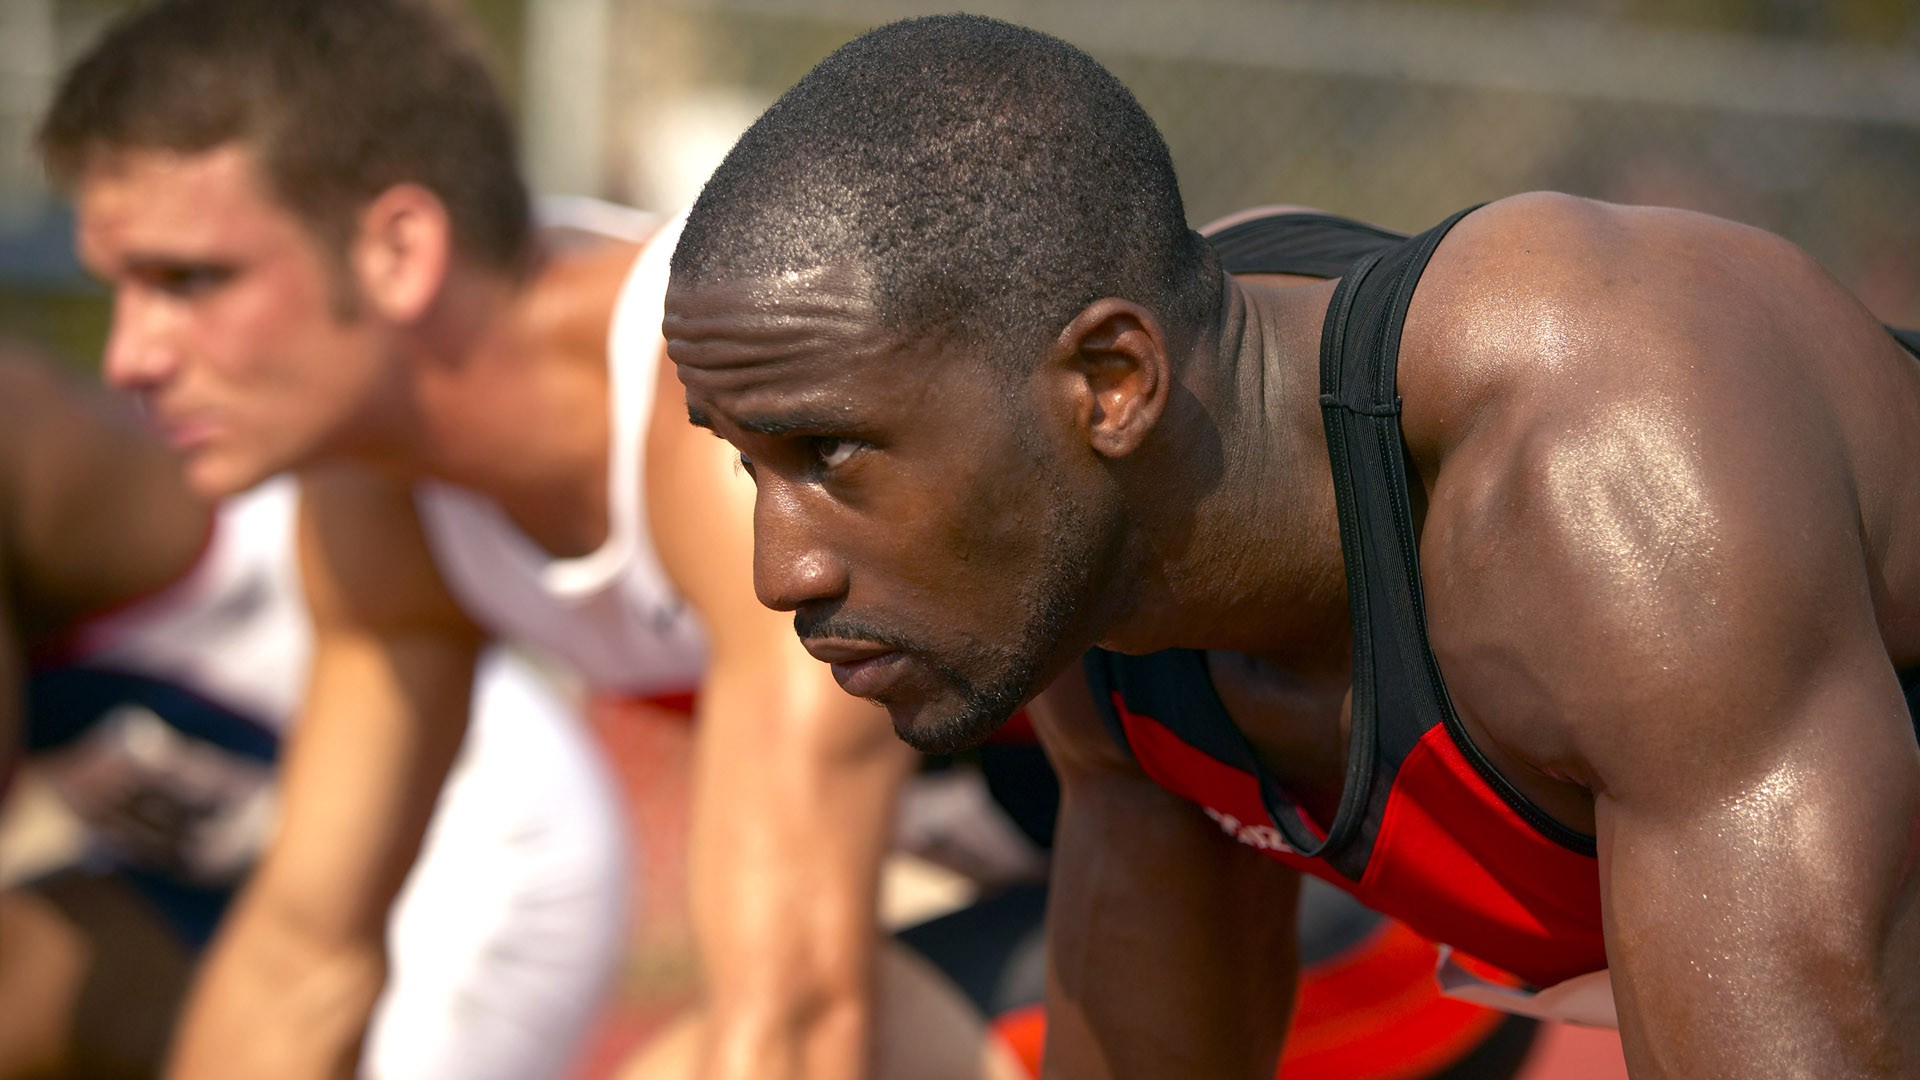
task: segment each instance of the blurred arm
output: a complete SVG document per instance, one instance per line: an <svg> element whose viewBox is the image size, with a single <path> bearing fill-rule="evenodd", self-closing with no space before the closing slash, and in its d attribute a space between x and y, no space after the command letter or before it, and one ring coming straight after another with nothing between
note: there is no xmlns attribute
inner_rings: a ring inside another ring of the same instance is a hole
<svg viewBox="0 0 1920 1080"><path fill-rule="evenodd" d="M18 713L25 650L73 630L81 620L154 593L182 578L191 569L210 528L210 508L188 490L174 454L138 420L129 404L56 370L48 358L0 340L0 695L0 790L4 787L24 740L23 719Z"/></svg>
<svg viewBox="0 0 1920 1080"><path fill-rule="evenodd" d="M188 490L175 455L141 423L129 405L96 387L72 381L38 356L12 352L0 342L0 508L11 616L26 639L65 632L77 621L160 590L181 578L192 566L210 529L211 508Z"/></svg>
<svg viewBox="0 0 1920 1080"><path fill-rule="evenodd" d="M917 756L896 738L884 711L843 693L825 666L801 649L790 617L761 607L752 589L752 484L738 469L732 448L670 412L658 413L649 453L649 491L656 542L669 572L705 622L712 653L700 693L690 875L695 929L701 949L707 995L701 1075L709 1079L857 1078L868 1074L872 1042L878 875L890 838L898 789ZM676 411L681 399L669 367L665 406Z"/></svg>
<svg viewBox="0 0 1920 1080"><path fill-rule="evenodd" d="M303 573L315 626L315 656L307 704L281 765L281 822L274 844L226 919L190 997L168 1074L178 1080L353 1076L364 1029L386 975L385 932L388 911L416 855L436 799L464 732L479 635L445 593L426 548L406 485L343 471L305 479L299 541Z"/></svg>
<svg viewBox="0 0 1920 1080"><path fill-rule="evenodd" d="M1298 968L1295 925L1298 873L1233 842L1196 807L1152 783L1098 721L1083 673L1076 666L1036 702L1031 714L1063 784L1047 919L1048 981L1045 1076L1077 1079L1188 1076L1268 1080L1274 1073L1291 1010Z"/></svg>

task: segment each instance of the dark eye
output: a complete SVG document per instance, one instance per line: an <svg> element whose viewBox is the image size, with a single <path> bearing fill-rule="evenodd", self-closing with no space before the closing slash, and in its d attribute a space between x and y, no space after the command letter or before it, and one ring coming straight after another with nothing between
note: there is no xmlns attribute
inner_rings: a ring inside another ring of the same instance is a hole
<svg viewBox="0 0 1920 1080"><path fill-rule="evenodd" d="M745 472L750 478L754 476L754 466L752 461L743 453L737 453L737 458L736 465L739 470Z"/></svg>
<svg viewBox="0 0 1920 1080"><path fill-rule="evenodd" d="M190 298L207 293L226 283L232 276L232 271L224 267L210 266L182 265L156 269L151 275L151 282L154 288L171 296L182 298Z"/></svg>
<svg viewBox="0 0 1920 1080"><path fill-rule="evenodd" d="M819 465L825 469L833 469L845 463L859 448L859 443L853 440L832 438L818 438L811 440L813 453Z"/></svg>

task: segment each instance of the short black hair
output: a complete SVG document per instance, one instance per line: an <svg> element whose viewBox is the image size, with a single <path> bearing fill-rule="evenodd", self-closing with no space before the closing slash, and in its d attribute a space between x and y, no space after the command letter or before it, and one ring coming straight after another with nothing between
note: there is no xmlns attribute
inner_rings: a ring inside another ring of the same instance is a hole
<svg viewBox="0 0 1920 1080"><path fill-rule="evenodd" d="M708 182L693 209L672 261L676 285L698 285L734 275L769 275L839 263L858 265L871 275L884 320L903 332L952 334L1011 363L1049 340L1086 305L1104 296L1127 298L1153 311L1176 341L1211 329L1221 293L1221 272L1208 244L1188 228L1167 144L1132 94L1088 54L1050 35L981 16L946 15L900 21L876 29L839 48L777 101L743 136Z"/></svg>
<svg viewBox="0 0 1920 1080"><path fill-rule="evenodd" d="M69 185L100 159L131 149L197 153L238 141L253 151L273 192L315 232L341 251L360 210L386 187L409 181L431 189L447 206L456 248L470 258L518 273L532 248L531 212L508 113L475 37L446 4L425 0L159 0L129 11L67 72L39 129L37 143L55 179Z"/></svg>

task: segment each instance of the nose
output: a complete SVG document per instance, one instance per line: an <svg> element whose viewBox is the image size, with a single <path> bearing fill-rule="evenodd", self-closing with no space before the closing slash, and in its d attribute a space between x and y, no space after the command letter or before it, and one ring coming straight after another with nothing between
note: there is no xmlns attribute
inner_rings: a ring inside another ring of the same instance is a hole
<svg viewBox="0 0 1920 1080"><path fill-rule="evenodd" d="M113 305L111 326L103 362L103 375L109 385L125 390L142 390L154 388L172 375L177 363L177 353L157 331L155 306L139 298L134 290L123 288L116 292Z"/></svg>
<svg viewBox="0 0 1920 1080"><path fill-rule="evenodd" d="M843 563L821 542L821 532L804 511L797 492L762 480L755 506L754 586L761 604L778 611L793 611L811 603L840 599L847 590L847 574Z"/></svg>

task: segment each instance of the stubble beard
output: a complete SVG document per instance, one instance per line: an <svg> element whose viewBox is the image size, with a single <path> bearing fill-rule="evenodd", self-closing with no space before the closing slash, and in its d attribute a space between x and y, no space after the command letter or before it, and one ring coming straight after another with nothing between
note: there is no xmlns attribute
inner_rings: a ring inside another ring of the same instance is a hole
<svg viewBox="0 0 1920 1080"><path fill-rule="evenodd" d="M1056 488L1049 513L1049 539L1034 587L1024 590L1028 599L1022 629L1014 644L993 649L967 666L987 674L971 679L956 667L934 661L921 654L956 692L957 704L940 715L929 717L931 704L908 715L889 708L896 732L903 741L925 754L950 754L980 745L1004 724L1053 677L1061 649L1091 600L1096 576L1116 547L1114 522L1096 529L1093 515L1063 491Z"/></svg>

